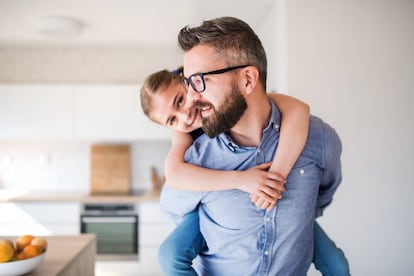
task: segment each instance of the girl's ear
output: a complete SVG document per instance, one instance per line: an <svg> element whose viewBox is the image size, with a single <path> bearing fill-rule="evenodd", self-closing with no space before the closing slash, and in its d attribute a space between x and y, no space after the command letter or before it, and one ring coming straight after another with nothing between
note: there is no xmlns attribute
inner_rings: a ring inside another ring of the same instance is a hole
<svg viewBox="0 0 414 276"><path fill-rule="evenodd" d="M246 94L250 94L255 88L258 82L259 74L258 69L254 66L249 66L243 69L243 87L245 91Z"/></svg>

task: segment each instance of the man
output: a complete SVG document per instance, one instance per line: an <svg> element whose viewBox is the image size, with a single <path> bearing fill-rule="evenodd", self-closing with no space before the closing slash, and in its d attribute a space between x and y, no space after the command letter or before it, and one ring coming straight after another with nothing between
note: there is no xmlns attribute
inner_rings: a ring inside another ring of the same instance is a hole
<svg viewBox="0 0 414 276"><path fill-rule="evenodd" d="M186 192L164 188L161 197L162 207L172 215L180 217L198 208L199 212L200 228L209 248L200 255L200 262L195 266L200 275L306 275L312 259L313 247L313 230L315 219L332 200L333 195L341 180L341 168L340 163L341 143L335 131L319 119L312 116L310 120L308 141L301 155L287 179L286 190L275 208L270 211L259 209L251 201L248 194L237 190L230 190L206 193ZM208 136L204 135L197 139L186 153L186 161L207 168L223 170L244 170L259 164L271 161L278 143L280 123L280 113L274 104L270 102L266 96L266 86L267 64L265 52L259 38L246 23L235 18L225 17L203 22L199 27L182 29L179 34L179 43L184 52L184 79L188 85L188 98L195 102L193 107L199 110L203 119L203 129Z"/></svg>

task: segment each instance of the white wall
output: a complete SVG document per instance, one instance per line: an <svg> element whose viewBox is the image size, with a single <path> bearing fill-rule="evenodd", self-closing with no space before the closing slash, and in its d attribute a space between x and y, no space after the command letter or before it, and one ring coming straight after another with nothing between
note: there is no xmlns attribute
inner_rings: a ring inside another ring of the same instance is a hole
<svg viewBox="0 0 414 276"><path fill-rule="evenodd" d="M89 192L90 174L90 148L93 142L77 141L66 141L26 140L24 141L0 141L0 188L36 190L45 190L58 191L75 190ZM163 176L164 161L170 146L170 141L137 141L129 143L131 148L131 185L133 189L151 189L151 178L150 169L152 166L156 167L159 174Z"/></svg>
<svg viewBox="0 0 414 276"><path fill-rule="evenodd" d="M286 5L287 65L287 79L288 93L310 103L312 113L321 117L337 129L343 141L343 167L344 179L332 205L320 221L324 228L345 251L350 262L352 275L414 275L413 251L414 245L414 217L412 213L414 209L414 182L412 177L414 160L414 111L413 107L414 101L414 1L396 0L352 0L348 1L332 0L290 0L281 2Z"/></svg>

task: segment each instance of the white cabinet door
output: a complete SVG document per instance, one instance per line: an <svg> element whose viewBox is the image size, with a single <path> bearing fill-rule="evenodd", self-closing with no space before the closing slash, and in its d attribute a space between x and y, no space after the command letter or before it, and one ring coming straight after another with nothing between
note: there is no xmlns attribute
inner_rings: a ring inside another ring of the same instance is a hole
<svg viewBox="0 0 414 276"><path fill-rule="evenodd" d="M17 236L26 234L37 235L53 235L80 234L80 204L76 202L56 203L37 203L0 203L0 232L0 236Z"/></svg>
<svg viewBox="0 0 414 276"><path fill-rule="evenodd" d="M147 202L138 204L139 212L139 264L145 267L152 273L160 273L160 270L157 257L158 248L168 235L175 228L175 224L166 217L160 210L160 206L159 202Z"/></svg>
<svg viewBox="0 0 414 276"><path fill-rule="evenodd" d="M139 89L138 85L92 85L88 86L75 86L75 93L74 120L74 134L75 138L84 139L124 140L144 140L148 139L163 140L170 139L171 133L166 127L160 126L149 120L143 113L140 104Z"/></svg>
<svg viewBox="0 0 414 276"><path fill-rule="evenodd" d="M0 85L0 139L44 138L65 138L72 137L73 105L73 88L62 85Z"/></svg>
<svg viewBox="0 0 414 276"><path fill-rule="evenodd" d="M175 227L175 224L171 220L167 219L166 215L161 212L160 208L160 204L157 202L150 202L146 203L140 203L138 209L139 207L139 222L140 232L139 241L141 248L151 247L158 248L162 242Z"/></svg>

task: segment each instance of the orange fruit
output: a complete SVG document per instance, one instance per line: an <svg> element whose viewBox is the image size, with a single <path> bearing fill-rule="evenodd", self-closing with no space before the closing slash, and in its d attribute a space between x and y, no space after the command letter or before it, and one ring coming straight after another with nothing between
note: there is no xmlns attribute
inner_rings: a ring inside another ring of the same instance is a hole
<svg viewBox="0 0 414 276"><path fill-rule="evenodd" d="M26 245L23 250L22 253L25 259L34 257L39 255L41 252L36 246L29 244L30 245Z"/></svg>
<svg viewBox="0 0 414 276"><path fill-rule="evenodd" d="M18 237L16 241L16 248L18 251L22 251L23 250L25 246L29 245L34 237L31 235L23 235L19 237Z"/></svg>
<svg viewBox="0 0 414 276"><path fill-rule="evenodd" d="M0 243L6 242L7 243L13 248L13 251L15 249L14 244L12 240L0 240Z"/></svg>
<svg viewBox="0 0 414 276"><path fill-rule="evenodd" d="M0 240L0 263L7 262L11 260L14 254L14 249L12 245L10 245L9 241L5 240Z"/></svg>
<svg viewBox="0 0 414 276"><path fill-rule="evenodd" d="M40 237L34 237L31 242L30 244L38 248L41 253L45 251L47 247L47 242L44 238Z"/></svg>
<svg viewBox="0 0 414 276"><path fill-rule="evenodd" d="M20 254L16 254L15 257L16 260L21 260L25 259L24 254L22 253L18 253Z"/></svg>

